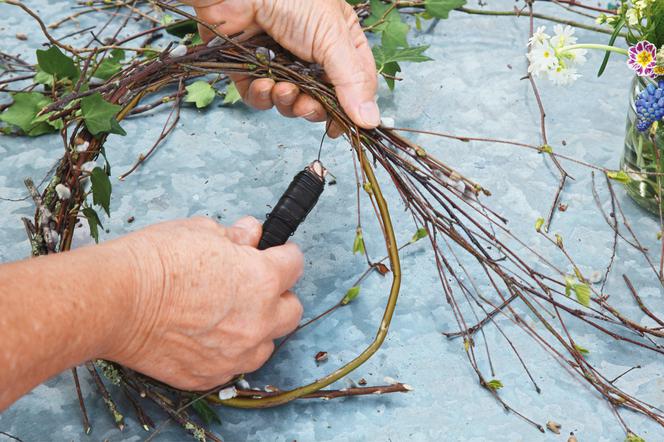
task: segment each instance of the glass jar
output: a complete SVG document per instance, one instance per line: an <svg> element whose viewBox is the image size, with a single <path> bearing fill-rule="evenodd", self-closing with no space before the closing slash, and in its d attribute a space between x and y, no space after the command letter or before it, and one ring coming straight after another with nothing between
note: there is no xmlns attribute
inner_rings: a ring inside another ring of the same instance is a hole
<svg viewBox="0 0 664 442"><path fill-rule="evenodd" d="M664 194L664 178L661 174L664 169L664 132L661 128L664 122L659 122L660 128L656 133L655 144L650 140L650 131L640 132L636 127L637 114L635 102L641 92L650 84L657 84L653 79L635 76L630 91L626 131L623 155L621 161L621 169L628 174L630 180L625 186L628 193L640 206L655 214L659 214L661 202L660 196ZM659 150L659 165L657 159L656 145Z"/></svg>

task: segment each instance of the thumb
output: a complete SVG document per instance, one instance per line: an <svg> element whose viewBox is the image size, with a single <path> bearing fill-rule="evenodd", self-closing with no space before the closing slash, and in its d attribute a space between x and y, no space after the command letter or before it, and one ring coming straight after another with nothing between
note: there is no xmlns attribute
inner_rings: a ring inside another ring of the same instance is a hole
<svg viewBox="0 0 664 442"><path fill-rule="evenodd" d="M226 235L231 241L238 245L250 246L256 248L258 245L262 232L262 225L256 218L248 216L240 219L232 226L226 229Z"/></svg>
<svg viewBox="0 0 664 442"><path fill-rule="evenodd" d="M369 129L378 126L380 122L380 113L374 97L377 89L377 77L374 60L364 33L352 39L353 33L341 38L336 38L329 43L328 50L323 52L325 58L320 62L334 87L341 105L350 118L361 127Z"/></svg>

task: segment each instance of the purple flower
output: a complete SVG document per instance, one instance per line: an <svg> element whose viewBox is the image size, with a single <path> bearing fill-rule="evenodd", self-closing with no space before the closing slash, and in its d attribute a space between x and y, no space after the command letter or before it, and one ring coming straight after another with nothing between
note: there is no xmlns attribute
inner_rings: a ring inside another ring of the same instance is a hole
<svg viewBox="0 0 664 442"><path fill-rule="evenodd" d="M629 59L627 63L629 67L635 71L638 76L647 77L655 77L654 70L656 66L656 46L648 41L644 40L629 48Z"/></svg>

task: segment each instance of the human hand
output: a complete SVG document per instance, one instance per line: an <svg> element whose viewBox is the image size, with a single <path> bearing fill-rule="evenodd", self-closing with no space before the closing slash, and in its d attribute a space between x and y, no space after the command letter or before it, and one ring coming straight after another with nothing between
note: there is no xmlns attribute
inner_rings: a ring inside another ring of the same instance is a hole
<svg viewBox="0 0 664 442"><path fill-rule="evenodd" d="M285 48L301 59L320 64L334 87L342 107L354 122L364 128L373 128L380 124L379 110L374 98L377 88L377 76L372 53L353 8L344 0L187 0L188 4L194 6L198 17L225 35L241 34L240 39L245 39L264 31ZM310 121L324 121L327 116L321 104L311 97L301 92L296 85L285 82L276 83L271 79L255 79L249 76L231 75L245 103L257 109L266 110L275 105L281 114L288 117L302 117ZM199 25L202 38L207 41L215 35L208 29ZM331 125L328 135L335 137L342 133L336 125Z"/></svg>
<svg viewBox="0 0 664 442"><path fill-rule="evenodd" d="M266 362L274 350L273 340L287 334L297 326L302 314L302 306L290 289L301 275L303 267L303 257L297 246L291 243L263 251L256 249L261 233L261 226L255 218L244 218L228 229L207 218L197 217L192 219L161 223L105 244L124 250L134 262L137 279L136 289L130 294L123 336L113 338L115 343L102 358L112 360L178 388L189 390L205 390L224 383L237 374L254 371Z"/></svg>

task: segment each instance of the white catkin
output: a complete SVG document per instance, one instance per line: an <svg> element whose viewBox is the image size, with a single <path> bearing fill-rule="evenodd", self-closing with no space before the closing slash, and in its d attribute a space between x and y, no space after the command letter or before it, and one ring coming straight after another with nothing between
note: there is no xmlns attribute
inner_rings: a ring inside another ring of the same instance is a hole
<svg viewBox="0 0 664 442"><path fill-rule="evenodd" d="M89 86L99 86L105 83L105 80L97 77L91 77L88 81Z"/></svg>
<svg viewBox="0 0 664 442"><path fill-rule="evenodd" d="M187 54L187 47L184 45L180 44L170 51L169 56L169 57L173 58L175 57L179 57L183 56Z"/></svg>
<svg viewBox="0 0 664 442"><path fill-rule="evenodd" d="M40 211L40 224L44 225L48 225L49 221L52 219L52 215L51 211L47 208L43 207Z"/></svg>
<svg viewBox="0 0 664 442"><path fill-rule="evenodd" d="M463 198L470 201L477 201L477 196L472 186L465 184L463 195Z"/></svg>
<svg viewBox="0 0 664 442"><path fill-rule="evenodd" d="M228 400L233 398L237 396L237 391L235 387L231 386L220 390L218 395L220 400Z"/></svg>
<svg viewBox="0 0 664 442"><path fill-rule="evenodd" d="M266 58L270 61L274 60L276 56L276 54L271 50L267 48L263 47L259 47L256 49L256 53L258 56L262 56Z"/></svg>
<svg viewBox="0 0 664 442"><path fill-rule="evenodd" d="M57 194L59 199L62 200L68 200L71 196L71 192L69 188L65 185L61 183L55 186L55 191Z"/></svg>
<svg viewBox="0 0 664 442"><path fill-rule="evenodd" d="M220 45L224 43L224 39L218 36L216 36L206 44L208 48L214 47Z"/></svg>
<svg viewBox="0 0 664 442"><path fill-rule="evenodd" d="M78 152L82 152L86 151L89 147L89 143L88 141L84 141L83 143L77 145L76 147L76 151Z"/></svg>
<svg viewBox="0 0 664 442"><path fill-rule="evenodd" d="M466 187L465 183L463 181L459 180L454 182L453 186L457 191L463 195L464 192Z"/></svg>
<svg viewBox="0 0 664 442"><path fill-rule="evenodd" d="M398 383L394 378L387 376L384 377L384 382L390 385L394 385Z"/></svg>
<svg viewBox="0 0 664 442"><path fill-rule="evenodd" d="M604 278L603 274L599 271L596 270L591 273L588 279L590 283L595 284L601 283Z"/></svg>
<svg viewBox="0 0 664 442"><path fill-rule="evenodd" d="M81 170L87 172L91 172L96 166L96 161L88 161L81 166Z"/></svg>
<svg viewBox="0 0 664 442"><path fill-rule="evenodd" d="M246 379L241 379L236 382L237 387L241 388L239 389L247 390L251 389L251 387L249 383Z"/></svg>
<svg viewBox="0 0 664 442"><path fill-rule="evenodd" d="M50 236L50 240L52 247L55 247L59 242L59 236L58 232L54 229L49 229Z"/></svg>

